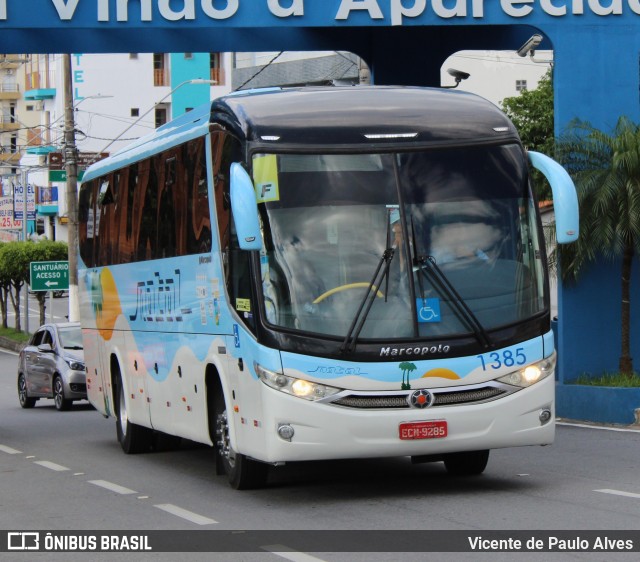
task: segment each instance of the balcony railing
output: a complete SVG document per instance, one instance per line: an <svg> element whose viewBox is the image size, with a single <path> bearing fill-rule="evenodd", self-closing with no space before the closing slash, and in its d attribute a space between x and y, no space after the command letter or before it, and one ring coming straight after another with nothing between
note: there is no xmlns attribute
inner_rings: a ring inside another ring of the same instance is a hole
<svg viewBox="0 0 640 562"><path fill-rule="evenodd" d="M18 163L20 160L22 155L18 152L0 152L0 162L5 164L10 163Z"/></svg>
<svg viewBox="0 0 640 562"><path fill-rule="evenodd" d="M223 68L210 68L210 80L214 81L216 85L225 85L225 73Z"/></svg>
<svg viewBox="0 0 640 562"><path fill-rule="evenodd" d="M169 78L168 73L166 69L154 69L154 86L169 86Z"/></svg>

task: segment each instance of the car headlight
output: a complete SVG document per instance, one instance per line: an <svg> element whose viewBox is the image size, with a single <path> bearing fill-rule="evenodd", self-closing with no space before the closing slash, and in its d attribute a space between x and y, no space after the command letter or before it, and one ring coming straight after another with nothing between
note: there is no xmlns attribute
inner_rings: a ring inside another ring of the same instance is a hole
<svg viewBox="0 0 640 562"><path fill-rule="evenodd" d="M257 375L266 385L276 390L301 398L311 401L315 401L335 394L341 391L341 389L288 376L269 370L254 362L254 367Z"/></svg>
<svg viewBox="0 0 640 562"><path fill-rule="evenodd" d="M78 361L72 360L66 360L65 358L65 362L69 365L70 369L78 371L85 371L85 367L84 363Z"/></svg>
<svg viewBox="0 0 640 562"><path fill-rule="evenodd" d="M501 382L523 388L528 387L540 381L554 373L556 364L556 352L554 351L552 355L538 362L529 365L502 377L495 379Z"/></svg>

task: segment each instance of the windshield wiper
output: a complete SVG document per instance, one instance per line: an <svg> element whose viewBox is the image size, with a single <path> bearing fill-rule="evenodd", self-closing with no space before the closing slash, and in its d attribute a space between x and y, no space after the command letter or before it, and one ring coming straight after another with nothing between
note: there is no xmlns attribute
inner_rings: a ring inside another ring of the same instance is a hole
<svg viewBox="0 0 640 562"><path fill-rule="evenodd" d="M380 286L384 280L385 283L385 303L387 298L389 283L389 273L390 265L396 250L395 246L390 246L390 224L387 223L387 247L381 257L363 298L361 302L340 348L341 353L352 352L355 348L358 338L374 302Z"/></svg>
<svg viewBox="0 0 640 562"><path fill-rule="evenodd" d="M470 327L479 343L485 348L493 347L493 344L487 332L473 312L437 264L434 256L416 256L414 263L435 288L448 299L460 318Z"/></svg>

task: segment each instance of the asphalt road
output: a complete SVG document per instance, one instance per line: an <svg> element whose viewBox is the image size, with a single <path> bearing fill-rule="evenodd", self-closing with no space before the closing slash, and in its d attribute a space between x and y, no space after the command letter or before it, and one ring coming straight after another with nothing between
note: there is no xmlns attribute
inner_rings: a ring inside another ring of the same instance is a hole
<svg viewBox="0 0 640 562"><path fill-rule="evenodd" d="M21 410L16 394L16 356L0 351L0 529L89 530L312 530L433 531L460 530L478 534L491 530L557 531L561 529L584 531L640 530L640 431L559 425L555 445L493 451L485 474L472 478L451 478L440 464L412 465L406 458L290 464L277 470L264 490L233 491L222 477L215 476L212 450L186 442L177 450L125 456L116 441L114 419L105 419L85 402L76 403L70 412L57 412L51 400L40 400L33 410ZM285 545L266 552L189 554L189 560L292 560L303 562L350 560L513 560L513 554L361 553L319 552L290 552ZM111 560L114 554L39 554L40 560ZM632 554L589 553L569 552L569 559L593 560L632 559ZM526 560L550 560L559 554L528 554ZM23 554L0 555L3 560L27 560ZM176 554L154 554L154 559L176 560ZM127 560L148 559L149 554L127 554Z"/></svg>

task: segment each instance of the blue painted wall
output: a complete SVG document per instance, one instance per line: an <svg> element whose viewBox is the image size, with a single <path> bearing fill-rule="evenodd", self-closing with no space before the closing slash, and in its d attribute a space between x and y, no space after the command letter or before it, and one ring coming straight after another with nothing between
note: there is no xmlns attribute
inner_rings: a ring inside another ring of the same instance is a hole
<svg viewBox="0 0 640 562"><path fill-rule="evenodd" d="M196 78L200 79L209 80L210 70L210 57L208 53L189 53L192 58L186 58L184 53L172 53L170 57L169 67L170 71L170 85L172 89L178 88L172 95L171 103L172 113L171 118L175 118L185 113L188 108L193 108L206 103L210 100L210 84L186 84L178 87L185 82Z"/></svg>
<svg viewBox="0 0 640 562"><path fill-rule="evenodd" d="M576 284L565 285L559 296L558 306L559 334L559 348L558 381L563 382L571 382L583 373L600 374L605 371L614 372L618 370L621 340L621 264L601 261L589 268ZM637 259L632 272L631 356L635 359L634 367L636 371L640 371L640 265Z"/></svg>

